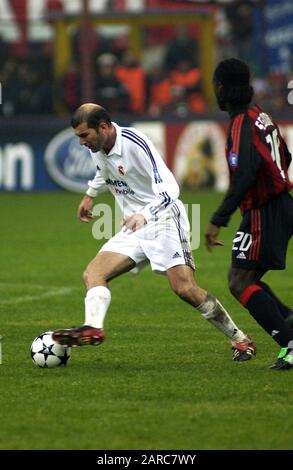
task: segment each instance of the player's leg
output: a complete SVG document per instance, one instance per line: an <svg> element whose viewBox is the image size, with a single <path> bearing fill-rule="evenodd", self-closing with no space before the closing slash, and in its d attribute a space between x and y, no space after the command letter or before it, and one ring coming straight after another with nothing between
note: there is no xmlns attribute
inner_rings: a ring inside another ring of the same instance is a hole
<svg viewBox="0 0 293 470"><path fill-rule="evenodd" d="M129 257L119 253L104 251L98 253L94 259L89 263L83 275L84 282L87 292L85 299L85 324L97 328L103 328L104 320L111 301L111 293L108 287L108 282L112 279L134 268L136 263Z"/></svg>
<svg viewBox="0 0 293 470"><path fill-rule="evenodd" d="M128 256L119 253L107 251L101 251L96 255L94 259L90 261L83 274L83 279L85 287L87 291L97 286L101 286L108 287L108 282L118 276L130 270L136 266L135 261Z"/></svg>
<svg viewBox="0 0 293 470"><path fill-rule="evenodd" d="M155 237L148 237L141 241L144 250L153 270L166 273L171 287L175 293L198 310L205 319L230 338L233 346L239 344L243 350L239 360L245 360L250 359L254 349L249 349L251 345L251 341L235 324L219 301L213 296L196 284L193 273L194 269L194 262L189 241L190 237L189 222L183 204L176 203L174 210L174 218L166 220L165 227L163 222L157 224L154 231Z"/></svg>
<svg viewBox="0 0 293 470"><path fill-rule="evenodd" d="M261 280L267 271L267 270L246 271L240 280L238 275L234 275L231 269L228 274L228 277L230 289L234 297L240 296L242 291L252 284L256 284L260 286L276 303L280 313L290 328L293 328L293 309L284 304L275 294L272 290L268 284Z"/></svg>
<svg viewBox="0 0 293 470"><path fill-rule="evenodd" d="M293 331L286 323L280 312L277 304L273 298L258 282L264 272L260 270L249 270L237 268L231 268L228 275L229 283L229 288L234 297L246 308L261 327L282 347L286 347L291 340L293 340Z"/></svg>
<svg viewBox="0 0 293 470"><path fill-rule="evenodd" d="M293 328L293 309L283 303L276 295L272 290L269 285L261 280L258 280L256 283L264 289L273 299L277 305L282 316L283 317L290 328Z"/></svg>
<svg viewBox="0 0 293 470"><path fill-rule="evenodd" d="M268 234L266 234L267 242L271 256L278 260L281 269L285 267L285 260L288 243L293 233L293 198L287 193L283 193L270 203L263 215L264 223L267 227ZM274 300L277 305L280 312L288 325L293 329L293 309L288 306L283 302L279 298L272 290L269 285L261 280L256 281Z"/></svg>
<svg viewBox="0 0 293 470"><path fill-rule="evenodd" d="M266 271L273 269L284 269L288 243L292 233L292 212L288 211L288 204L293 203L288 194L281 194L260 209L256 209L246 212L239 229L233 241L232 254L232 267L229 272L229 286L232 293L248 310L255 319L273 338L284 350L293 338L293 331L285 321L278 303L274 297L262 284L260 280Z"/></svg>
<svg viewBox="0 0 293 470"><path fill-rule="evenodd" d="M220 331L226 335L231 341L234 351L240 349L236 360L248 360L256 351L256 347L248 337L239 329L221 303L212 295L197 285L194 276L192 268L185 265L178 265L172 267L167 270L167 276L172 290L183 300L195 307L201 314L201 315ZM235 354L233 358L236 359Z"/></svg>
<svg viewBox="0 0 293 470"><path fill-rule="evenodd" d="M92 261L88 265L83 275L84 284L87 290L85 301L85 323L81 326L77 328L71 329L56 330L53 334L53 338L58 342L70 346L78 346L88 344L94 345L99 344L104 340L104 334L103 325L105 317L111 301L111 294L107 283L112 279L134 268L138 264L145 260L145 255L142 250L135 235L128 235L121 231L104 244L100 251Z"/></svg>
<svg viewBox="0 0 293 470"><path fill-rule="evenodd" d="M88 265L83 275L83 278L87 291L85 299L85 320L84 324L76 328L55 330L52 335L54 340L64 345L70 346L93 345L97 345L103 342L105 338L103 327L105 317L111 301L111 293L108 287L108 281L132 269L136 264L133 259L123 254L103 251L97 254L95 258Z"/></svg>

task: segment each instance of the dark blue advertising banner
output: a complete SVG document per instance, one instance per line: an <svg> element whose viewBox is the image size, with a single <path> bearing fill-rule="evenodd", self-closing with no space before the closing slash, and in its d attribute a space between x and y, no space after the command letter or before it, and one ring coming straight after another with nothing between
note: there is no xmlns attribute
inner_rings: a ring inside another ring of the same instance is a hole
<svg viewBox="0 0 293 470"><path fill-rule="evenodd" d="M39 122L30 120L17 122L14 118L13 122L6 119L0 126L1 145L0 150L0 191L9 191L54 190L61 188L79 192L85 191L87 181L93 177L95 170L88 150L80 146L78 141L68 123L57 120L51 120Z"/></svg>
<svg viewBox="0 0 293 470"><path fill-rule="evenodd" d="M270 71L280 71L284 73L289 73L292 67L293 47L293 0L267 0L264 10L265 28L265 44L267 52L267 56L268 66Z"/></svg>

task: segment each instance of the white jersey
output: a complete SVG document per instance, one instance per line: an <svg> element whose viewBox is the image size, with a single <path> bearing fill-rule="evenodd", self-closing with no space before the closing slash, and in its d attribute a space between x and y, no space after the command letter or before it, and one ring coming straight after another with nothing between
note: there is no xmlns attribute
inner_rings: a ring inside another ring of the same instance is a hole
<svg viewBox="0 0 293 470"><path fill-rule="evenodd" d="M94 197L108 188L114 196L125 217L135 214L141 214L145 217L146 221L157 220L162 216L173 217L178 210L178 205L184 211L182 202L178 201L179 187L173 175L152 143L142 132L130 127L120 127L116 123L112 123L115 127L117 135L115 144L107 155L103 150L95 153L91 152L97 171L93 180L89 181L88 195Z"/></svg>

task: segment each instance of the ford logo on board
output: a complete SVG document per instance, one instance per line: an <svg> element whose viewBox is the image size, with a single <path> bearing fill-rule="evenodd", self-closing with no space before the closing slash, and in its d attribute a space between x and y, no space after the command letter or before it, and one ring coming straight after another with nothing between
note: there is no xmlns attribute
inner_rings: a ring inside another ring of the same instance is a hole
<svg viewBox="0 0 293 470"><path fill-rule="evenodd" d="M51 140L46 148L44 157L48 172L53 180L60 186L68 190L78 192L86 192L88 180L93 179L96 172L94 164L90 154L89 150L80 145L78 139L73 133L72 129L68 128L60 132Z"/></svg>

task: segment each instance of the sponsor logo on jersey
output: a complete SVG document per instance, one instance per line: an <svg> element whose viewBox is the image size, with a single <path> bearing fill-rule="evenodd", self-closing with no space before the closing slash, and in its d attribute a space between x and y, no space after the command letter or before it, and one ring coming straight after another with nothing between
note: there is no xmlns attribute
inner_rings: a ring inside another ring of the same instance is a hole
<svg viewBox="0 0 293 470"><path fill-rule="evenodd" d="M80 192L85 192L88 186L88 181L94 178L96 172L94 163L88 150L80 145L71 128L67 128L56 135L49 143L46 148L44 157L46 166L49 174L54 181L61 187L71 191Z"/></svg>
<svg viewBox="0 0 293 470"><path fill-rule="evenodd" d="M228 159L230 167L234 168L237 167L238 163L238 155L234 152L231 151L229 154Z"/></svg>
<svg viewBox="0 0 293 470"><path fill-rule="evenodd" d="M123 166L121 165L118 166L118 171L120 175L124 176L125 174L125 170Z"/></svg>
<svg viewBox="0 0 293 470"><path fill-rule="evenodd" d="M238 259L246 259L246 255L242 252L241 252L235 257Z"/></svg>
<svg viewBox="0 0 293 470"><path fill-rule="evenodd" d="M123 181L119 180L112 180L111 178L107 178L105 181L107 185L109 185L117 187L128 187L127 183Z"/></svg>
<svg viewBox="0 0 293 470"><path fill-rule="evenodd" d="M118 179L112 180L111 178L107 178L105 181L106 184L109 185L114 189L116 194L125 195L129 194L133 195L135 194L134 192L128 185L125 181L117 180ZM118 189L118 188L122 188L123 189Z"/></svg>

